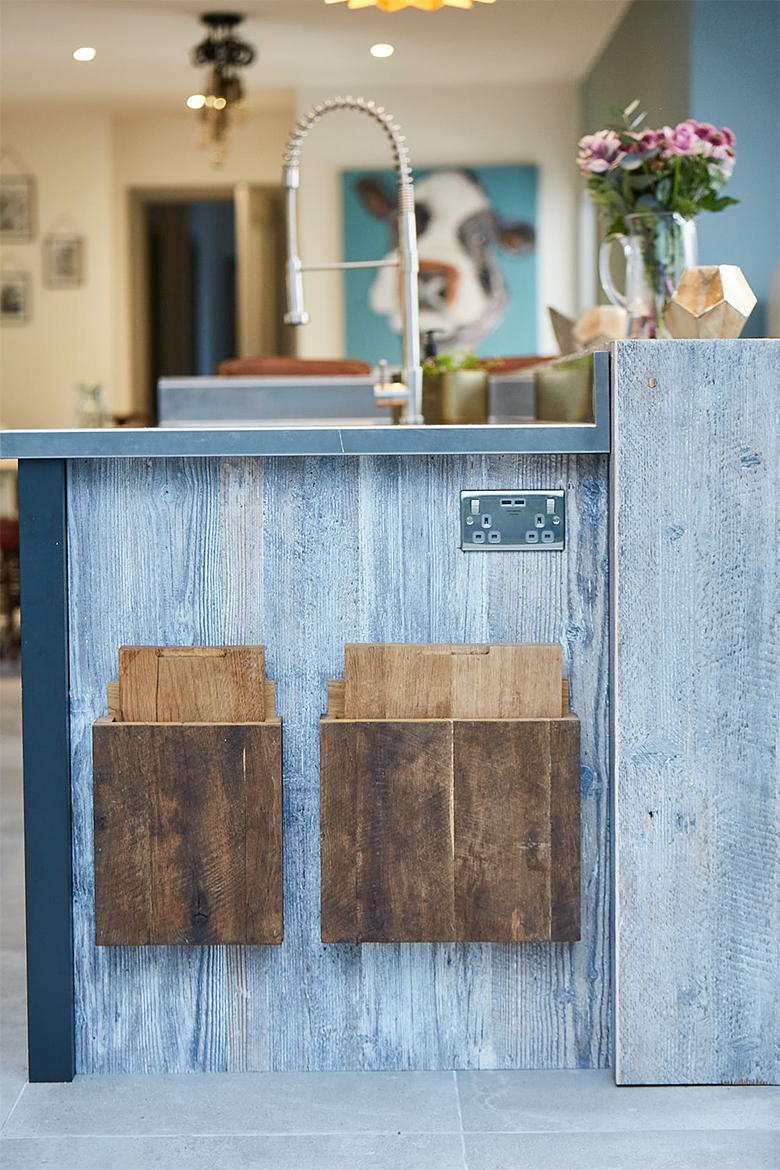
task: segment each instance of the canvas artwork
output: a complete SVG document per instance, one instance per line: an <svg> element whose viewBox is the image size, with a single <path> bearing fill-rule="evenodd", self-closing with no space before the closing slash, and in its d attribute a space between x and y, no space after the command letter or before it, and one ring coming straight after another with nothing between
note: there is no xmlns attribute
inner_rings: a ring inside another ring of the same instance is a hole
<svg viewBox="0 0 780 1170"><path fill-rule="evenodd" d="M30 176L10 174L0 176L0 240L5 241L29 241L35 237L35 179Z"/></svg>
<svg viewBox="0 0 780 1170"><path fill-rule="evenodd" d="M415 203L420 262L419 295L421 332L434 331L439 349L474 349L482 356L537 353L535 240L537 168L528 164L474 167L442 167L415 172ZM401 326L397 271L392 268L347 271L346 282L347 356L376 363L383 357L392 362L401 361ZM351 170L343 172L344 259L365 261L393 254L396 244L396 212L395 173L390 170Z"/></svg>
<svg viewBox="0 0 780 1170"><path fill-rule="evenodd" d="M16 325L28 323L31 315L30 296L31 283L29 273L5 273L0 278L0 323L7 325L11 324Z"/></svg>
<svg viewBox="0 0 780 1170"><path fill-rule="evenodd" d="M44 284L48 287L76 287L84 282L84 239L79 235L49 235L44 241Z"/></svg>

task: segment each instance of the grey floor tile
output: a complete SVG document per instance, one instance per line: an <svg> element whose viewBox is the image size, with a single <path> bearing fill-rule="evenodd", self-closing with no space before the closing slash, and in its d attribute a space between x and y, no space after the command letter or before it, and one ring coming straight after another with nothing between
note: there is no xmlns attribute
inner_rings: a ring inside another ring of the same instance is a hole
<svg viewBox="0 0 780 1170"><path fill-rule="evenodd" d="M26 1075L15 1074L3 1068L0 1071L0 1134L10 1113L18 1101L20 1094L26 1085ZM2 1158L0 1154L0 1165L2 1165Z"/></svg>
<svg viewBox="0 0 780 1170"><path fill-rule="evenodd" d="M5 1170L43 1170L48 1167L64 1170L158 1170L329 1170L454 1170L464 1170L461 1140L457 1135L356 1135L317 1137L196 1138L39 1138L0 1140L0 1162Z"/></svg>
<svg viewBox="0 0 780 1170"><path fill-rule="evenodd" d="M622 1131L664 1129L780 1129L780 1087L716 1086L617 1088L610 1070L512 1071L458 1072L457 1077L464 1132Z"/></svg>
<svg viewBox="0 0 780 1170"><path fill-rule="evenodd" d="M467 1170L615 1170L779 1170L780 1152L777 1133L739 1130L650 1132L617 1133L497 1134L467 1135L465 1141Z"/></svg>
<svg viewBox="0 0 780 1170"><path fill-rule="evenodd" d="M109 1076L77 1077L72 1084L33 1084L28 1087L5 1128L6 1136L155 1134L180 1135L210 1134L214 1135L346 1133L460 1132L455 1082L451 1073L425 1072L334 1073L184 1074L157 1076Z"/></svg>

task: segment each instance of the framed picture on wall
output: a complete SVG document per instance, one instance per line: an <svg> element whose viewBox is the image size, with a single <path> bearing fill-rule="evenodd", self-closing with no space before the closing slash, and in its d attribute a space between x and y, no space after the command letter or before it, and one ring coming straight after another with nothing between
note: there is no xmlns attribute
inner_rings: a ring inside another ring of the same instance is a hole
<svg viewBox="0 0 780 1170"><path fill-rule="evenodd" d="M85 282L85 242L83 236L68 234L54 234L46 237L43 242L43 282L46 287L54 288L77 287Z"/></svg>
<svg viewBox="0 0 780 1170"><path fill-rule="evenodd" d="M415 171L415 204L420 264L419 287L420 331L431 334L441 351L474 350L482 357L537 354L536 214L537 168L532 164L487 166L445 166ZM374 363L384 356L391 362L401 359L401 322L397 271L390 267L350 270L345 277L347 354ZM344 260L353 261L395 256L396 195L394 171L349 170L342 172L344 223Z"/></svg>
<svg viewBox="0 0 780 1170"><path fill-rule="evenodd" d="M31 276L26 272L0 273L0 325L21 325L29 323L31 316Z"/></svg>
<svg viewBox="0 0 780 1170"><path fill-rule="evenodd" d="M5 242L17 241L22 242L34 239L36 228L36 185L34 177L26 175L9 174L0 176L0 241Z"/></svg>

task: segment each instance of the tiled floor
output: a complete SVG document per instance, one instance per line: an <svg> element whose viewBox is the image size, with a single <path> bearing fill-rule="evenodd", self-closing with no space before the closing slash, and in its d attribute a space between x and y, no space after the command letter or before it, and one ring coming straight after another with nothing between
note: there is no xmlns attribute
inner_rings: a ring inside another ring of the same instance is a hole
<svg viewBox="0 0 780 1170"><path fill-rule="evenodd" d="M350 1073L314 1074L189 1075L160 1077L77 1077L73 1084L29 1085L25 1081L21 813L18 680L0 677L0 831L3 892L0 963L0 1165L6 1170L52 1167L62 1170L423 1170L780 1170L780 1090L772 1088L664 1088L616 1089L608 1072Z"/></svg>

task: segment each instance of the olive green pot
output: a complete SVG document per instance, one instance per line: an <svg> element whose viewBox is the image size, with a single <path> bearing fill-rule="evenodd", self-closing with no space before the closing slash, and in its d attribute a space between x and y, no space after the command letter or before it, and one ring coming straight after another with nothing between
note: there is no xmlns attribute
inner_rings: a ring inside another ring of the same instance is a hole
<svg viewBox="0 0 780 1170"><path fill-rule="evenodd" d="M488 419L488 379L485 370L469 369L442 373L423 371L422 411L425 424L453 424L486 423Z"/></svg>

